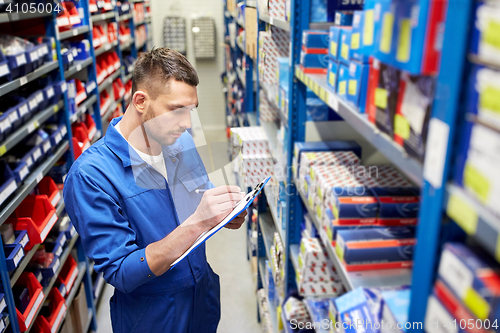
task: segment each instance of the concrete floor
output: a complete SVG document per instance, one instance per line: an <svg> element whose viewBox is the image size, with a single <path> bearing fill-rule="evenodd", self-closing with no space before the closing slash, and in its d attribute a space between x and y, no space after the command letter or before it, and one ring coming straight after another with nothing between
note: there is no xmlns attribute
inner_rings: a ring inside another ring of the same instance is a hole
<svg viewBox="0 0 500 333"><path fill-rule="evenodd" d="M253 282L250 263L247 259L246 248L246 224L238 230L223 229L207 241L207 258L214 271L220 276L221 286L221 319L218 330L219 333L255 333L261 331L257 319L257 306L255 290L255 283ZM112 333L109 310L109 300L113 293L113 287L106 284L98 313L98 333ZM205 131L205 140L210 143L226 141L225 130L218 131ZM225 145L213 145L218 148L211 149L213 160L229 162ZM220 172L211 176L211 181L217 186L225 184L224 178ZM235 184L233 174L229 172L227 174L230 184Z"/></svg>

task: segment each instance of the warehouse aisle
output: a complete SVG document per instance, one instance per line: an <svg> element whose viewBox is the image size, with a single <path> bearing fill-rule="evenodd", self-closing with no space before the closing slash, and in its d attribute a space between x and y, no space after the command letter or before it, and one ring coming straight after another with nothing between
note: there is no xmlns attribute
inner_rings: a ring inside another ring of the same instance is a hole
<svg viewBox="0 0 500 333"><path fill-rule="evenodd" d="M218 333L252 333L260 331L260 327L257 321L257 307L254 282L252 278L251 267L246 255L246 224L238 230L232 230L224 229L212 237L207 243L207 257L212 269L220 276L221 286L221 318ZM109 309L109 300L113 293L113 287L106 284L98 313L98 328L97 333L112 333ZM205 131L206 142L226 142L225 130L218 131ZM226 149L212 149L213 159L220 162L225 161L229 162ZM223 180L215 178L211 180L217 185L223 185ZM234 184L234 179L230 178L230 183Z"/></svg>

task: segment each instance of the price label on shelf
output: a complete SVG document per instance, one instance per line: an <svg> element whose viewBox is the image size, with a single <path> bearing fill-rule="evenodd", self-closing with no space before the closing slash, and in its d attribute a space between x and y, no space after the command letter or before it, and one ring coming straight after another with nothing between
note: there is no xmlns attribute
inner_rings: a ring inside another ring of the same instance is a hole
<svg viewBox="0 0 500 333"><path fill-rule="evenodd" d="M26 76L22 77L20 79L20 85L25 85L28 81L28 80Z"/></svg>
<svg viewBox="0 0 500 333"><path fill-rule="evenodd" d="M40 182L43 178L43 173L41 172L36 176L36 180L37 184L40 183Z"/></svg>
<svg viewBox="0 0 500 333"><path fill-rule="evenodd" d="M78 30L76 29L75 28L72 32L73 36L79 35L78 34Z"/></svg>
<svg viewBox="0 0 500 333"><path fill-rule="evenodd" d="M339 102L337 96L334 94L329 94L328 99L328 104L331 108L337 112L338 112L339 106Z"/></svg>
<svg viewBox="0 0 500 333"><path fill-rule="evenodd" d="M77 64L76 69L78 71L80 71L82 69L82 65L81 64Z"/></svg>
<svg viewBox="0 0 500 333"><path fill-rule="evenodd" d="M442 121L436 118L430 118L427 145L426 144L427 150L425 158L423 176L436 190L442 187L444 169L449 137L449 125Z"/></svg>

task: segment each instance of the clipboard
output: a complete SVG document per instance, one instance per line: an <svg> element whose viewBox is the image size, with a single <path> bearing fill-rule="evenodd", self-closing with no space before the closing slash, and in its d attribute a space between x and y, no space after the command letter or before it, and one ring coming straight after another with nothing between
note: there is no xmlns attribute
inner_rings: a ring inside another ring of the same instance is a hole
<svg viewBox="0 0 500 333"><path fill-rule="evenodd" d="M178 259L171 264L170 269L174 267L183 259L188 255L200 245L204 243L208 239L245 210L246 210L268 182L271 177L268 177L262 181L252 190L240 201L236 205L228 216L222 220L219 224L215 226L211 229L201 234L191 247L184 252Z"/></svg>

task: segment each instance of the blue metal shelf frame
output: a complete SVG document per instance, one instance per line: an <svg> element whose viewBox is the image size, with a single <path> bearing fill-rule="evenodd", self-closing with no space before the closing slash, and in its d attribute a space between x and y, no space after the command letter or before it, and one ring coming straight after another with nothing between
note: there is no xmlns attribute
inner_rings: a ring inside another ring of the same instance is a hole
<svg viewBox="0 0 500 333"><path fill-rule="evenodd" d="M417 230L417 244L415 249L412 281L411 292L411 298L409 314L409 322L424 322L426 310L427 300L433 286L440 249L440 243L446 186L446 182L449 178L451 166L451 159L457 119L461 106L459 102L461 97L462 87L462 78L465 61L472 0L457 0L449 4L447 14L443 43L440 71L437 80L436 96L433 105L432 118L437 119L443 123L450 129L447 137L446 154L443 172L441 176L441 186L436 188L424 177L424 185L421 193L422 199L419 218L419 226ZM425 163L430 163L428 158ZM424 176L426 169L424 165Z"/></svg>

